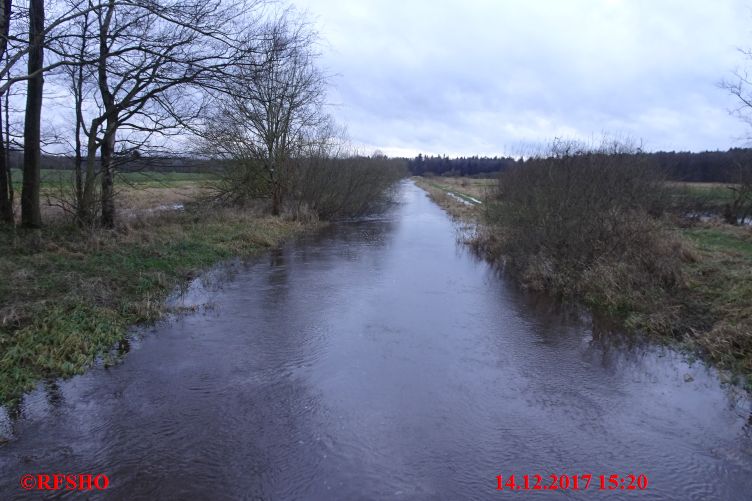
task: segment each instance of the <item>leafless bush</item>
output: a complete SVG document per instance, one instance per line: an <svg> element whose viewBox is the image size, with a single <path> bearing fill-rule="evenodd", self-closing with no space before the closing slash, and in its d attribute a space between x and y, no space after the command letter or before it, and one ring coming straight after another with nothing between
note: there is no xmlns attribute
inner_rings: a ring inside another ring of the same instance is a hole
<svg viewBox="0 0 752 501"><path fill-rule="evenodd" d="M299 207L306 207L314 212L322 219L329 219L360 216L374 212L382 208L389 201L392 190L398 180L406 175L406 166L403 160L391 160L384 157L373 158L358 156L339 158L320 155L301 158L296 161L290 175L290 191L295 204Z"/></svg>
<svg viewBox="0 0 752 501"><path fill-rule="evenodd" d="M488 217L497 252L510 257L513 266L530 286L566 294L585 294L598 276L613 283L614 287L632 288L641 280L657 281L668 287L680 280L679 261L680 246L669 237L658 219L663 209L665 184L656 167L631 144L610 140L595 148L572 141L557 141L544 153L508 169L501 174L495 201L488 210Z"/></svg>
<svg viewBox="0 0 752 501"><path fill-rule="evenodd" d="M271 188L262 163L252 158L237 158L223 161L223 167L220 178L211 186L212 196L212 201L221 205L245 207L256 203L261 199L268 198Z"/></svg>
<svg viewBox="0 0 752 501"><path fill-rule="evenodd" d="M752 219L752 159L748 158L735 160L736 180L736 184L727 187L732 193L731 200L724 206L723 215L725 221L730 224L743 224Z"/></svg>

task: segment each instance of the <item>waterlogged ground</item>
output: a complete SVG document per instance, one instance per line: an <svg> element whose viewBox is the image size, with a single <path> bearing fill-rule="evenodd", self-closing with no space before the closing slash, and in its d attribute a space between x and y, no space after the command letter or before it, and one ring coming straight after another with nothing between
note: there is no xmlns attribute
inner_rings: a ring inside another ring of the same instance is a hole
<svg viewBox="0 0 752 501"><path fill-rule="evenodd" d="M404 184L400 205L386 218L335 225L320 235L307 237L249 263L227 265L195 283L179 302L203 305L198 311L138 332L121 364L66 381L46 384L0 417L0 434L10 440L0 446L0 498L25 498L18 482L24 473L84 472L105 473L111 481L106 497L136 499L473 499L530 498L748 499L752 488L752 428L750 404L700 364L687 364L679 354L600 333L588 320L520 292L457 244L452 221L412 184ZM597 479L587 491L509 493L496 491L496 475L542 474L644 475L650 480L646 491L597 492Z"/></svg>

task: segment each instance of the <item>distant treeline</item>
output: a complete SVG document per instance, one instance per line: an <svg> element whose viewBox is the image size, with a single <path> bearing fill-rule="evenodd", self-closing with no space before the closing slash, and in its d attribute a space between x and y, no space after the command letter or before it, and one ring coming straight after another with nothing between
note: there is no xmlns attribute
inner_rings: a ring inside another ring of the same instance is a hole
<svg viewBox="0 0 752 501"><path fill-rule="evenodd" d="M738 182L739 167L743 165L752 165L752 148L734 148L727 151L637 153L633 155L648 157L654 164L655 168L661 170L670 180L693 182ZM490 177L509 167L530 162L530 160L515 159L511 157L481 157L477 156L450 158L446 156L429 156L419 155L413 159L406 160L411 175L432 175ZM118 170L127 172L140 171L215 172L222 169L218 162L185 157L158 157L148 156L140 157L136 155L118 159ZM73 159L69 157L50 155L42 155L41 167L45 169L73 169ZM10 162L12 167L20 168L22 163L22 152L12 151L10 155Z"/></svg>
<svg viewBox="0 0 752 501"><path fill-rule="evenodd" d="M408 161L408 167L412 175L422 175L431 174L453 176L477 176L492 175L516 163L516 159L509 157L505 158L493 157L477 157L479 156L451 158L444 156L424 156L420 154L415 158Z"/></svg>
<svg viewBox="0 0 752 501"><path fill-rule="evenodd" d="M696 153L688 152L660 152L644 154L655 159L657 166L665 171L669 178L676 181L699 182L739 182L740 167L752 164L752 148L735 148L727 151L709 151Z"/></svg>
<svg viewBox="0 0 752 501"><path fill-rule="evenodd" d="M138 172L142 171L159 172L215 172L221 170L221 166L217 161L183 157L169 157L132 155L126 156L115 156L114 165L119 172ZM74 158L70 156L43 154L41 157L40 168L55 170L73 170L75 163ZM11 168L21 169L23 164L23 153L19 151L10 151L9 156L9 163Z"/></svg>
<svg viewBox="0 0 752 501"><path fill-rule="evenodd" d="M740 166L752 164L752 148L734 148L727 151L685 152L673 152L637 153L633 155L646 157L654 162L655 168L663 171L670 180L693 182L738 182ZM419 156L408 161L408 167L412 175L424 175L429 174L455 176L468 176L489 177L514 165L523 164L530 161L508 157L467 157L451 158L444 156Z"/></svg>

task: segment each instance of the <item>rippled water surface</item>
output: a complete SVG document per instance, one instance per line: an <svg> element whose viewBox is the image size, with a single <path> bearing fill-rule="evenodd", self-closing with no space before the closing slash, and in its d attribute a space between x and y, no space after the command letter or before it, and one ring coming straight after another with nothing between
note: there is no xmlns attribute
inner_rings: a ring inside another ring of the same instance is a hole
<svg viewBox="0 0 752 501"><path fill-rule="evenodd" d="M720 384L714 374L699 364L688 365L678 354L599 334L592 324L543 300L524 295L457 244L453 222L414 185L405 182L399 205L384 219L334 225L318 235L307 236L245 264L227 265L195 283L179 301L206 305L198 311L138 332L124 361L109 369L97 368L71 380L46 384L0 418L0 434L10 439L0 446L0 499L23 497L18 481L23 473L82 472L107 473L111 483L105 494L119 499L524 499L529 498L752 499L752 446L749 402ZM585 492L496 492L496 475L518 474L645 474L650 481L647 491Z"/></svg>

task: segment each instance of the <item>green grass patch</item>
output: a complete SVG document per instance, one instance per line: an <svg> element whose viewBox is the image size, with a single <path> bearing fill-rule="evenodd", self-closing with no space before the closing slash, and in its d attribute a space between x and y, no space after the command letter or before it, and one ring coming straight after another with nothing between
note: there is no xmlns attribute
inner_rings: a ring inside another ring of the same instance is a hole
<svg viewBox="0 0 752 501"><path fill-rule="evenodd" d="M60 226L44 228L41 248L33 252L28 250L31 235L0 231L0 300L0 404L12 402L43 378L66 376L81 373L98 357L107 353L117 341L126 337L128 325L156 320L164 314L164 301L168 294L202 269L222 260L238 256L242 257L277 244L286 237L303 228L300 224L269 217L257 217L233 211L216 211L211 214L192 212L156 216L136 222L120 231L103 231L84 233L74 227Z"/></svg>
<svg viewBox="0 0 752 501"><path fill-rule="evenodd" d="M687 278L686 302L687 314L697 317L697 326L691 338L715 363L745 377L747 386L752 388L752 232L748 229L723 225L685 229L684 233L689 241L693 243L697 257L696 261L685 266Z"/></svg>
<svg viewBox="0 0 752 501"><path fill-rule="evenodd" d="M688 183L672 182L668 184L669 190L669 194L680 207L696 208L715 211L732 202L734 198L734 194L728 185L716 183Z"/></svg>
<svg viewBox="0 0 752 501"><path fill-rule="evenodd" d="M217 175L210 173L169 172L134 172L130 173L119 173L118 176L120 180L130 184L147 187L171 187L177 185L183 185L189 183L198 183L208 181L217 180Z"/></svg>
<svg viewBox="0 0 752 501"><path fill-rule="evenodd" d="M139 172L121 172L116 174L116 184L133 185L141 187L173 187L209 181L216 179L216 175L212 173L194 172L169 172L141 171ZM47 189L72 186L74 181L74 174L72 170L49 169L41 169L41 189ZM12 176L14 188L19 192L22 184L22 172L18 169L12 169Z"/></svg>
<svg viewBox="0 0 752 501"><path fill-rule="evenodd" d="M685 230L684 234L692 240L701 250L709 252L715 251L727 254L736 255L752 260L752 232L741 230L727 226L716 226L718 227L693 228Z"/></svg>

